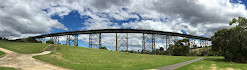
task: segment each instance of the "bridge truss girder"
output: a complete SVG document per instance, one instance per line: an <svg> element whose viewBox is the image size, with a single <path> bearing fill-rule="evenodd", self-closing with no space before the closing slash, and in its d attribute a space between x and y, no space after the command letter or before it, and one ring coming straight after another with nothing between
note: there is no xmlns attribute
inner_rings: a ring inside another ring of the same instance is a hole
<svg viewBox="0 0 247 70"><path fill-rule="evenodd" d="M194 45L196 45L195 41L196 40L192 38L190 42L190 48L194 48Z"/></svg>
<svg viewBox="0 0 247 70"><path fill-rule="evenodd" d="M101 40L101 33L92 33L94 34L89 34L89 48L97 48L101 47L101 43L102 45Z"/></svg>
<svg viewBox="0 0 247 70"><path fill-rule="evenodd" d="M116 33L116 51L120 51L118 50L122 51L122 50L127 52L128 50L128 33Z"/></svg>
<svg viewBox="0 0 247 70"><path fill-rule="evenodd" d="M70 45L77 46L78 46L78 34L74 35L66 35L66 45L72 46Z"/></svg>
<svg viewBox="0 0 247 70"><path fill-rule="evenodd" d="M45 43L45 38L36 38L37 41L43 43Z"/></svg>
<svg viewBox="0 0 247 70"><path fill-rule="evenodd" d="M173 37L168 35L166 35L166 51L169 47L171 43L172 44L174 41L172 41Z"/></svg>
<svg viewBox="0 0 247 70"><path fill-rule="evenodd" d="M150 51L150 48L153 53L155 50L155 34L147 34L143 33L143 35L142 39L143 37L142 42L142 52L145 53L146 53L146 50L149 49Z"/></svg>
<svg viewBox="0 0 247 70"><path fill-rule="evenodd" d="M206 40L200 40L200 46L202 47L204 47L208 46L208 41Z"/></svg>
<svg viewBox="0 0 247 70"><path fill-rule="evenodd" d="M59 44L59 36L53 36L49 38L51 39L50 40L54 42L54 44Z"/></svg>

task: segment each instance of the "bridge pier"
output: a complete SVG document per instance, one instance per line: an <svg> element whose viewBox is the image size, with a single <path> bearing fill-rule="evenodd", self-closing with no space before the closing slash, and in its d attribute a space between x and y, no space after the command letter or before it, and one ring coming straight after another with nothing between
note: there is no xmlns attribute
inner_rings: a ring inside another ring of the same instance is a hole
<svg viewBox="0 0 247 70"><path fill-rule="evenodd" d="M36 38L36 40L42 43L45 43L45 38Z"/></svg>
<svg viewBox="0 0 247 70"><path fill-rule="evenodd" d="M142 44L142 48L141 52L144 53L145 53L146 39L145 41L146 38L144 32L143 34Z"/></svg>
<svg viewBox="0 0 247 70"><path fill-rule="evenodd" d="M171 40L171 36L167 35L166 36L166 51L168 49L170 44L172 43Z"/></svg>
<svg viewBox="0 0 247 70"><path fill-rule="evenodd" d="M119 51L124 51L128 52L128 33L116 33L116 51L121 50Z"/></svg>
<svg viewBox="0 0 247 70"><path fill-rule="evenodd" d="M101 47L102 43L101 42L101 33L96 33L98 34L94 33L91 33L93 34L89 34L89 48L96 48Z"/></svg>
<svg viewBox="0 0 247 70"><path fill-rule="evenodd" d="M59 36L54 36L54 42L55 44L59 44Z"/></svg>
<svg viewBox="0 0 247 70"><path fill-rule="evenodd" d="M52 36L51 35L50 40L54 42L54 44L59 44L59 36Z"/></svg>
<svg viewBox="0 0 247 70"><path fill-rule="evenodd" d="M204 47L204 41L202 40L200 40L200 47Z"/></svg>
<svg viewBox="0 0 247 70"><path fill-rule="evenodd" d="M155 34L147 34L143 33L142 47L142 52L145 53L146 53L146 51L147 49L150 50L151 48L152 54L155 50ZM147 48L146 48L146 47L147 47Z"/></svg>
<svg viewBox="0 0 247 70"><path fill-rule="evenodd" d="M70 45L77 46L78 46L78 34L74 35L67 35L66 38L67 36L66 41L66 45L72 46Z"/></svg>
<svg viewBox="0 0 247 70"><path fill-rule="evenodd" d="M152 34L152 53L154 53L155 49L155 34Z"/></svg>
<svg viewBox="0 0 247 70"><path fill-rule="evenodd" d="M195 43L195 39L192 38L190 44L191 42L191 47L189 48L194 48Z"/></svg>
<svg viewBox="0 0 247 70"><path fill-rule="evenodd" d="M206 46L210 46L208 44L208 40L204 40L207 42L205 42Z"/></svg>

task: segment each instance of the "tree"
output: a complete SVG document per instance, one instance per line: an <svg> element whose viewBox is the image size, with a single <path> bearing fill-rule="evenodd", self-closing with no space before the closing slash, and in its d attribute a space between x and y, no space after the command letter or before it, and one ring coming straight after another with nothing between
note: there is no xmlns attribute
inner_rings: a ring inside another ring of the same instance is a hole
<svg viewBox="0 0 247 70"><path fill-rule="evenodd" d="M189 45L190 47L189 39L185 39L176 41L175 40L175 44L173 46L172 43L168 49L168 51L171 55L178 56L184 56L188 54L189 52Z"/></svg>
<svg viewBox="0 0 247 70"><path fill-rule="evenodd" d="M215 33L211 38L212 40L213 45L212 46L212 51L217 51L221 53L222 53L223 56L227 48L226 47L229 40L229 38L230 30L228 29L222 29L216 32Z"/></svg>
<svg viewBox="0 0 247 70"><path fill-rule="evenodd" d="M234 18L232 20L229 24L230 25L236 24L236 27L242 27L246 28L247 24L247 19L243 17L238 17L238 19Z"/></svg>
<svg viewBox="0 0 247 70"><path fill-rule="evenodd" d="M159 51L164 51L164 48L162 47L160 47Z"/></svg>
<svg viewBox="0 0 247 70"><path fill-rule="evenodd" d="M238 19L234 18L233 17L232 21L228 24L231 25L235 24L236 26L230 29L222 29L218 31L211 37L212 41L212 50L220 52L220 54L222 54L226 60L228 60L236 62L246 63L247 61L247 43L247 29L246 31L247 23L247 19L243 17L238 17Z"/></svg>

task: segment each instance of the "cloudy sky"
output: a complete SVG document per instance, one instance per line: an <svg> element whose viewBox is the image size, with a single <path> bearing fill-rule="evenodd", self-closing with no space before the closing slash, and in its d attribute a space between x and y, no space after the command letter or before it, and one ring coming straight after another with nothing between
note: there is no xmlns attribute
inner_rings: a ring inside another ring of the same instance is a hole
<svg viewBox="0 0 247 70"><path fill-rule="evenodd" d="M240 16L247 17L247 12L246 8L247 2L246 0L6 0L1 2L0 3L0 37L5 37L14 39L44 34L61 32L83 30L114 28L114 29L119 28L126 29L124 28L139 29L147 29L165 31L183 33L200 36L206 37L210 37L219 29L225 28L229 28L228 22L233 18ZM79 39L85 44L86 44L88 36L80 35ZM138 34L132 36L134 40L139 38ZM110 40L112 39L107 37L112 35L106 35L104 40ZM65 38L61 38L61 42L65 40ZM137 40L136 43L140 43ZM107 44L112 44L110 43L104 43Z"/></svg>

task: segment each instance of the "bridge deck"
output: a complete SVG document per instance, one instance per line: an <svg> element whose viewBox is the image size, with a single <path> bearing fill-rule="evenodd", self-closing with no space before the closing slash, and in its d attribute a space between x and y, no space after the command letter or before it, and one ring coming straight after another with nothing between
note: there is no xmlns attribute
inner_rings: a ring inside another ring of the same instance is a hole
<svg viewBox="0 0 247 70"><path fill-rule="evenodd" d="M159 31L155 30L150 30L134 29L100 29L98 30L91 30L75 31L63 32L59 33L55 33L42 35L31 37L32 38L41 38L48 37L57 36L70 35L85 34L101 33L139 33L152 34L165 35L172 36L176 36L190 38L198 39L203 40L207 40L211 41L211 39L209 38L197 36L185 34L178 33L172 32Z"/></svg>

